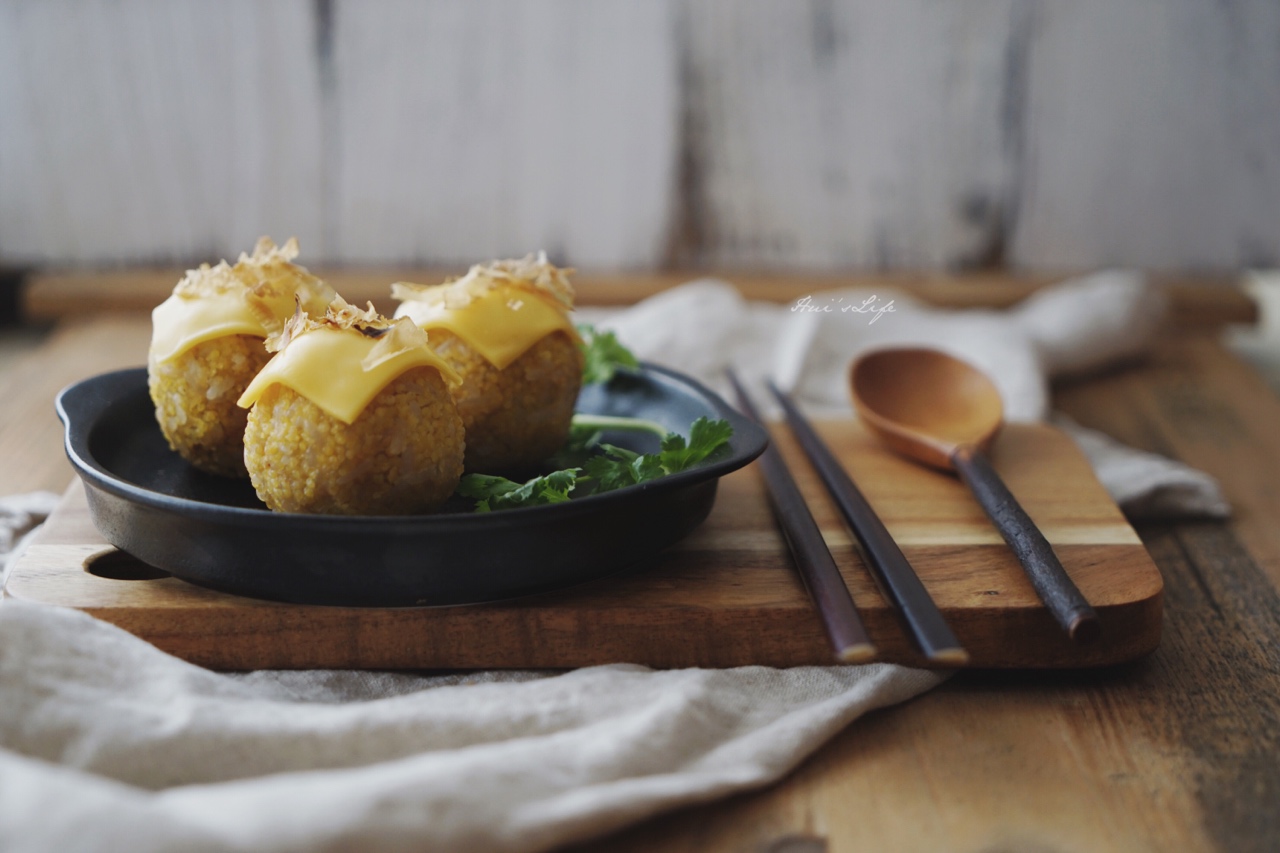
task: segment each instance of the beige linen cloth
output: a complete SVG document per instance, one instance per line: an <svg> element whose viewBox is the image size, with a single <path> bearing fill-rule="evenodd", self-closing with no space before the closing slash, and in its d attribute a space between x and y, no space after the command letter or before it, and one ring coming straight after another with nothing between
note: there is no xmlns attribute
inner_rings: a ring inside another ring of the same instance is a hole
<svg viewBox="0 0 1280 853"><path fill-rule="evenodd" d="M602 666L561 673L505 672L440 676L324 671L215 674L170 657L138 639L83 614L8 600L0 608L0 851L531 851L594 836L677 805L700 802L775 781L859 716L925 692L943 679L938 674L888 665L657 671L633 665ZM641 357L673 366L718 386L723 367L734 363L754 384L771 372L815 414L846 412L843 375L850 357L867 346L908 341L939 345L979 364L996 378L1014 420L1046 417L1046 376L1091 369L1139 354L1157 326L1161 302L1134 275L1108 273L1053 289L1008 312L947 312L922 308L899 295L858 293L817 294L802 308L747 304L723 282L697 281L615 315L590 317L617 330ZM1222 515L1227 509L1213 482L1204 475L1069 426L1120 503L1138 512ZM0 508L0 528L17 537L50 510L51 495L10 497ZM862 306L860 311L808 311L821 304Z"/></svg>

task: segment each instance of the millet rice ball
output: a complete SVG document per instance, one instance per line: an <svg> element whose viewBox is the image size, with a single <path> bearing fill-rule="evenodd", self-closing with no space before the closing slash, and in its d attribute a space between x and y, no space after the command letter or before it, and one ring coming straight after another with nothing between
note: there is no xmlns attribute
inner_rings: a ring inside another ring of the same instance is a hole
<svg viewBox="0 0 1280 853"><path fill-rule="evenodd" d="M435 329L429 334L434 349L463 379L452 392L467 435L466 471L496 473L533 467L559 450L567 440L582 377L583 357L575 341L562 331L545 336L507 366L500 370L451 332Z"/></svg>
<svg viewBox="0 0 1280 853"><path fill-rule="evenodd" d="M251 405L244 440L244 457L252 484L262 501L274 511L355 515L398 515L431 512L455 491L463 470L465 432L448 386L459 378L428 348L426 335L408 319L393 323L372 310L362 312L337 299L324 319L316 322L300 315L268 344L279 352L241 398L241 405Z"/></svg>
<svg viewBox="0 0 1280 853"><path fill-rule="evenodd" d="M159 426L171 448L196 467L210 473L233 477L248 476L242 455L246 413L235 402L270 357L263 339L281 330L286 320L298 310L322 313L335 295L330 287L293 262L298 246L292 238L282 248L262 237L251 255L242 254L234 266L225 262L192 270L176 285L172 296L153 311L153 334L148 359L148 386Z"/></svg>
<svg viewBox="0 0 1280 853"><path fill-rule="evenodd" d="M431 346L463 379L452 391L467 434L466 471L495 474L531 469L561 448L568 438L574 406L581 387L583 360L578 337L569 318L574 296L567 270L555 267L541 254L475 266L462 278L433 287L403 283L393 284L393 295L402 302L396 316L408 316L428 331Z"/></svg>
<svg viewBox="0 0 1280 853"><path fill-rule="evenodd" d="M159 424L170 446L194 466L206 472L231 477L247 477L243 454L243 441L247 412L235 404L244 389L270 358L261 338L247 335L230 335L202 342L173 359L149 363L149 388Z"/></svg>

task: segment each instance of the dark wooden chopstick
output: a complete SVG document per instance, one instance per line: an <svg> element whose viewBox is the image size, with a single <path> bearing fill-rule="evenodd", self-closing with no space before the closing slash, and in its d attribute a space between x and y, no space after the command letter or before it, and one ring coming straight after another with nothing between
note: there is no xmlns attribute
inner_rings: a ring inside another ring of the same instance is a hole
<svg viewBox="0 0 1280 853"><path fill-rule="evenodd" d="M862 547L868 566L886 598L899 613L923 655L931 662L954 666L965 665L970 658L953 633L909 562L880 519L846 471L788 395L770 381L768 387L783 409L788 424Z"/></svg>
<svg viewBox="0 0 1280 853"><path fill-rule="evenodd" d="M774 445L770 444L758 460L765 480L771 503L798 572L820 616L838 660L844 663L862 663L872 660L876 653L832 555L799 489ZM737 396L739 407L750 418L764 425L752 401L732 370L727 374Z"/></svg>

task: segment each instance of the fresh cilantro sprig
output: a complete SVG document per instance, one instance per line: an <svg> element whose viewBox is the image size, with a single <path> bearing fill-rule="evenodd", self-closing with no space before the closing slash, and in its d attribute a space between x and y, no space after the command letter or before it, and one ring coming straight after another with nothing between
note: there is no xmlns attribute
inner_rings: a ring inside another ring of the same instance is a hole
<svg viewBox="0 0 1280 853"><path fill-rule="evenodd" d="M600 451L585 459L581 466L561 469L522 484L497 476L470 474L463 477L457 494L477 500L476 511L481 512L563 502L580 486L594 495L651 481L689 469L724 451L733 432L729 422L700 417L691 424L688 438L676 433L666 433L657 453L643 454L599 441L602 429L585 417L571 435L569 445L577 445L577 452ZM634 429L654 431L655 424L634 419L610 419L606 428L617 429L629 421Z"/></svg>
<svg viewBox="0 0 1280 853"><path fill-rule="evenodd" d="M576 327L582 339L581 349L584 355L583 384L608 383L619 369L638 369L639 363L635 356L619 342L615 334L610 331L599 331L589 324L580 324Z"/></svg>
<svg viewBox="0 0 1280 853"><path fill-rule="evenodd" d="M733 431L727 421L700 417L692 424L688 439L678 433L668 433L663 439L659 453L641 454L609 444L599 445L603 453L587 459L583 466L585 476L580 478L592 480L596 493L639 484L691 468L726 446Z"/></svg>
<svg viewBox="0 0 1280 853"><path fill-rule="evenodd" d="M700 416L691 426L688 440L679 434L671 433L663 440L660 459L663 470L669 474L688 469L701 462L726 445L734 431L727 421L719 419L713 420Z"/></svg>
<svg viewBox="0 0 1280 853"><path fill-rule="evenodd" d="M457 489L459 495L478 500L474 511L481 512L564 502L569 500L569 493L574 490L580 469L572 468L555 471L521 484L502 477L479 474L468 474L463 477Z"/></svg>
<svg viewBox="0 0 1280 853"><path fill-rule="evenodd" d="M665 438L669 433L662 425L650 420L626 417L575 413L572 418L568 441L548 460L552 468L560 469L580 466L598 450L606 430L617 432L646 432L655 435L660 439Z"/></svg>

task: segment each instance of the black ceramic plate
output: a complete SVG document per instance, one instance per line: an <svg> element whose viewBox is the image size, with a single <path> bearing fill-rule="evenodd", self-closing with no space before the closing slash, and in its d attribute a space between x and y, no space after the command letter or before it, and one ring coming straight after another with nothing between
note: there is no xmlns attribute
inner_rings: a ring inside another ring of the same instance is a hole
<svg viewBox="0 0 1280 853"><path fill-rule="evenodd" d="M57 410L66 428L66 449L72 464L84 481L94 524L108 541L144 562L190 582L242 595L299 603L356 606L442 605L493 601L558 588L621 572L649 559L699 526L712 509L719 477L752 461L768 443L765 432L697 383L668 370L646 365L640 373L619 375L607 386L587 386L577 402L580 412L646 418L683 433L698 416L729 419L734 429L728 453L701 467L641 485L558 504L491 513L451 512L405 517L359 517L274 513L263 507L248 482L201 474L169 449L158 428L142 367L100 375L68 387L58 396ZM633 434L606 435L609 442L650 452Z"/></svg>

